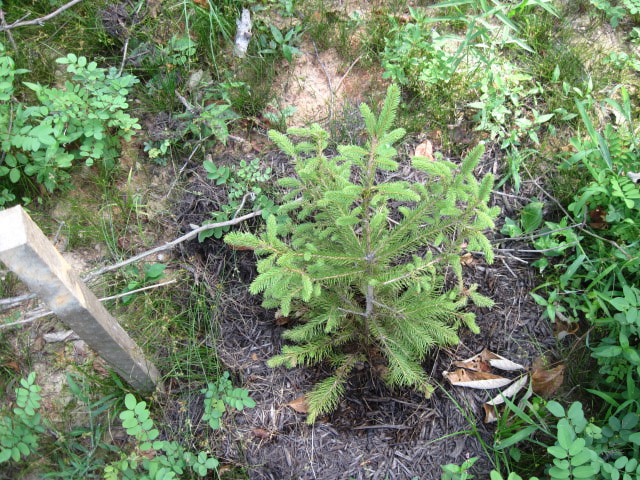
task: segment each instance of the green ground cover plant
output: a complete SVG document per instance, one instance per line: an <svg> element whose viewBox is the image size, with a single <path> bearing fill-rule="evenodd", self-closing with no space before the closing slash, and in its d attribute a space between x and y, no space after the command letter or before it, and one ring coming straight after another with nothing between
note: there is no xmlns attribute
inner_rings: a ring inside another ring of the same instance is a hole
<svg viewBox="0 0 640 480"><path fill-rule="evenodd" d="M180 444L174 441L158 440L160 433L155 426L146 402L137 400L133 394L127 394L124 399L126 408L119 416L128 435L134 437L138 447L128 455L122 454L121 459L110 463L104 470L104 480L117 480L122 478L146 480L185 478L186 470L192 471L200 477L205 477L209 471L215 471L219 464L218 460L203 450L195 454L185 450Z"/></svg>
<svg viewBox="0 0 640 480"><path fill-rule="evenodd" d="M28 377L20 380L20 387L16 389L16 405L11 416L4 414L0 417L0 464L11 460L17 462L33 453L38 447L38 438L44 431L39 410L41 406L41 397L39 393L42 388L35 383L35 373L31 372Z"/></svg>
<svg viewBox="0 0 640 480"><path fill-rule="evenodd" d="M251 161L241 160L237 166L218 166L210 160L206 160L203 164L208 179L215 180L217 185L224 185L227 190L228 203L220 207L219 211L211 213L212 219L206 222L213 223L224 222L236 217L244 210L250 209L257 210L262 210L262 217L266 219L270 214L277 214L279 208L269 196L266 188L272 173L270 168L261 168L259 159L255 158ZM227 226L204 231L200 233L198 237L199 241L203 241L209 237L220 238L231 229Z"/></svg>
<svg viewBox="0 0 640 480"><path fill-rule="evenodd" d="M565 215L559 222L546 222L545 228L552 233L538 237L534 242L535 247L545 251L545 256L535 264L541 269L562 273L546 286L551 303L536 293L536 300L547 305L548 316L554 321L560 316L566 321L576 322L585 319L593 326L593 334L590 344L594 356L601 365L602 377L613 387L631 375L638 380L640 361L635 344L639 332L637 317L637 287L640 252L638 248L640 217L640 190L633 179L640 166L635 153L636 143L633 114L628 93L622 88L620 102L610 98L605 102L619 114L619 124L607 123L601 131L597 131L582 103L577 103L588 137L574 137L572 143L576 152L567 159L563 168L578 168L584 173L585 183L564 211ZM571 225L573 229L565 230Z"/></svg>
<svg viewBox="0 0 640 480"><path fill-rule="evenodd" d="M48 421L43 420L40 412L42 408L39 392L43 389L35 383L36 374L32 371L27 378L20 380L20 387L15 389L16 405L11 416L0 415L0 464L16 465L39 452L41 440L53 432L56 448L63 453L57 455L59 464L45 475L46 478L96 478L99 470L103 479L179 479L204 477L211 471L215 471L220 463L205 450L192 453L175 440L160 439L160 433L153 420L147 402L137 400L134 395L127 393L124 398L124 408L119 415L123 427L134 442L134 448L127 454L103 441L105 431L100 420L105 412L113 408L116 399L115 395L107 395L96 401L92 399L84 384L79 382L76 376L67 373L67 381L71 392L88 410L89 426L79 426L65 433ZM238 410L255 407L255 403L244 389L234 387L226 371L217 381L211 382L202 390L205 407L204 421L213 429L220 429L220 421L227 408ZM120 459L104 461L119 453Z"/></svg>
<svg viewBox="0 0 640 480"><path fill-rule="evenodd" d="M14 82L17 74L25 74L24 70L16 69L12 58L6 54L0 44L0 72L1 78L0 135L3 163L0 167L0 178L3 183L2 205L16 199L18 191L13 185L32 181L41 185L49 192L69 186L69 169L81 159L88 167L98 161L104 169L113 168L119 155L119 137L128 141L140 126L126 111L128 107L126 96L130 88L139 81L132 75L120 75L115 68L104 69L82 57L71 54L56 60L58 64L65 65L69 78L62 88L44 86L34 82L21 82L35 93L38 103L29 106L16 99Z"/></svg>
<svg viewBox="0 0 640 480"><path fill-rule="evenodd" d="M558 205L563 215L559 221L543 221L541 201L527 205L519 222L507 221L502 233L515 236L533 234L533 244L544 254L534 265L551 277L532 297L545 309L544 315L554 323L586 323L586 343L599 368L599 374L583 386L586 396L600 400L600 407L593 406L593 418L586 422L583 403L575 402L566 410L556 401L547 402L547 408L556 420L555 426L533 408L510 407L523 423L520 432L544 432L548 437L535 441L548 452L548 473L552 479L577 478L634 479L640 476L637 461L640 438L635 432L640 412L637 383L640 379L640 360L637 344L640 332L638 320L639 292L637 288L640 253L638 247L640 196L635 174L640 168L636 153L635 115L628 92L623 87L616 98L608 97L600 104L575 100L585 134L572 137L573 154L564 156L563 169L576 169L582 173L582 182L567 206ZM597 128L592 121L591 108L606 106L615 112L615 120Z"/></svg>
<svg viewBox="0 0 640 480"><path fill-rule="evenodd" d="M470 300L479 305L490 306L492 302L478 293L475 286L463 286L459 254L463 243L468 242L470 249L484 252L489 262L493 253L483 231L491 227L498 210L487 206L493 178L489 175L477 182L472 171L484 151L481 145L472 150L459 166L442 160L432 162L419 156L413 159L412 166L427 175L425 183L377 182L376 173L397 170L396 150L393 146L406 132L392 126L400 100L398 87L391 86L378 116L365 105L360 107L369 137L365 146L345 145L338 147L339 156L330 159L324 154L329 134L316 125L309 128L289 130L289 134L303 139L295 145L287 135L272 130L269 137L293 160L297 175L279 182L289 190L278 213L289 215L289 220L278 223L275 216L269 216L265 234L229 233L224 241L234 246L253 248L262 259L258 263L258 276L250 286L253 293L264 293L264 307L280 309L283 316L301 316L301 323L287 332L284 337L297 345L284 346L283 353L268 361L271 366L313 365L327 360L336 373L318 384L309 395L309 422L334 409L343 393L348 375L357 363L382 355L385 359L385 379L391 386L412 386L428 395L434 390L420 364L430 349L438 345L451 345L459 341L455 330L463 325L477 332L473 313L459 311ZM457 283L455 290L443 291L443 269L449 267L456 273ZM407 202L404 207L392 208L391 201ZM391 224L388 219L395 214L399 219Z"/></svg>

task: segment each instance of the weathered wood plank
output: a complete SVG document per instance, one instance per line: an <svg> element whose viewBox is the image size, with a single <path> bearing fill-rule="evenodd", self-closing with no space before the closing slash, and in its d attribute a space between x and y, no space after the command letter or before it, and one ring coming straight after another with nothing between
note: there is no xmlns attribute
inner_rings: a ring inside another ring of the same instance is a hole
<svg viewBox="0 0 640 480"><path fill-rule="evenodd" d="M153 364L146 360L140 349L82 281L20 205L0 212L0 260L11 270L59 316L61 320L92 348L125 380L138 391L150 391L156 388L160 381L159 372Z"/></svg>

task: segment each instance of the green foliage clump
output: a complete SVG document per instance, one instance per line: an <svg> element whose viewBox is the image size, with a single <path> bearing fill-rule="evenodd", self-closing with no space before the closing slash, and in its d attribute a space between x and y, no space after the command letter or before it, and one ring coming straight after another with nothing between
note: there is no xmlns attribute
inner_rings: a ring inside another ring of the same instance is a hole
<svg viewBox="0 0 640 480"><path fill-rule="evenodd" d="M402 85L418 90L437 85L450 80L462 58L449 48L451 43L460 41L459 37L454 35L440 35L436 29L429 29L424 14L410 7L410 14L413 21L407 23L403 25L396 25L387 39L386 45L382 55L382 65L385 70L384 77L392 79Z"/></svg>
<svg viewBox="0 0 640 480"><path fill-rule="evenodd" d="M476 292L477 286L465 287L462 280L461 250L481 251L490 263L493 258L492 249L482 230L492 227L498 209L487 206L494 180L490 174L478 182L472 174L483 152L483 146L475 147L459 165L446 161L415 157L411 166L425 176L424 182L380 180L384 174L398 170L397 151L392 145L403 137L404 129L392 129L399 101L399 88L391 86L378 117L365 104L360 107L369 137L365 146L340 145L337 157L327 158L328 133L318 126L290 129L288 133L303 139L295 145L287 135L272 130L269 135L282 151L292 157L297 177L281 179L280 185L289 189L279 213L289 215L290 219L277 221L275 215L268 218L265 234L229 233L224 240L231 245L253 248L262 259L258 263L258 276L250 287L253 294L264 292L264 307L281 309L282 316L300 317L300 323L283 335L293 343L268 362L272 366L312 365L327 360L336 372L319 383L309 395L309 422L336 408L350 371L359 363L382 356L386 359L385 379L391 386L412 386L429 395L433 388L420 364L433 347L458 343L457 328L463 325L478 333L473 313L460 311L470 299L478 305L489 306L493 303ZM454 273L457 281L451 290L445 290L445 274L447 270Z"/></svg>
<svg viewBox="0 0 640 480"><path fill-rule="evenodd" d="M225 372L215 383L210 383L201 391L205 395L204 404L205 412L203 416L203 421L207 421L212 430L220 428L220 419L225 412L227 406L240 411L245 408L251 408L255 407L255 401L249 397L247 390L239 387L234 388L229 376L229 372Z"/></svg>
<svg viewBox="0 0 640 480"><path fill-rule="evenodd" d="M219 463L217 459L209 456L207 452L202 451L196 454L186 451L181 445L174 441L158 440L160 434L151 417L145 401L138 402L133 394L127 394L125 398L125 409L120 415L122 425L126 430L137 442L137 448L128 455L124 455L104 468L104 480L117 480L123 478L141 480L161 479L166 480L182 478L187 467L197 474L202 477L206 476L208 471L216 469Z"/></svg>
<svg viewBox="0 0 640 480"><path fill-rule="evenodd" d="M542 270L552 268L562 274L546 284L549 301L536 293L535 300L545 306L551 319L561 315L568 321L578 321L585 318L594 326L597 340L590 342L594 357L600 362L602 378L609 389L617 390L626 381L640 382L640 358L636 344L640 331L640 291L637 287L640 280L640 250L638 244L640 233L640 189L634 181L640 169L640 165L636 153L637 146L629 94L622 88L620 102L607 98L608 105L616 112L620 124L607 123L600 132L596 130L582 102L576 102L588 137L574 137L571 142L576 151L565 163L564 168L578 168L584 173L584 184L576 193L566 211L567 215L558 222L546 222L542 233L550 232L537 238L534 245L546 254L534 264ZM561 257L558 261L552 261L553 257Z"/></svg>
<svg viewBox="0 0 640 480"><path fill-rule="evenodd" d="M204 223L216 223L228 221L237 216L245 208L250 205L255 209L261 209L263 218L276 213L278 208L265 192L264 189L272 174L271 168L262 168L257 158L250 161L241 160L236 168L222 165L216 165L212 160L206 160L203 164L208 179L215 180L217 185L224 185L227 191L228 203L220 207L219 211L211 213L213 218ZM221 238L224 233L230 231L230 226L215 228L201 232L197 238L202 241L210 237Z"/></svg>
<svg viewBox="0 0 640 480"><path fill-rule="evenodd" d="M164 271L168 266L164 264L158 263L149 264L145 263L142 269L135 265L130 265L126 270L126 272L134 277L133 279L129 281L121 293L127 293L138 289L148 284L159 280L165 277ZM134 298L135 294L132 294L121 297L121 301L124 305L131 303Z"/></svg>
<svg viewBox="0 0 640 480"><path fill-rule="evenodd" d="M640 14L640 1L636 0L629 0L613 1L613 2L606 0L590 0L591 5L604 14L608 19L612 27L616 28L620 23L623 20L630 15L632 16Z"/></svg>
<svg viewBox="0 0 640 480"><path fill-rule="evenodd" d="M0 416L0 463L11 461L17 462L33 453L38 447L39 436L45 431L42 425L41 415L37 411L41 406L41 398L39 394L41 387L35 384L36 372L31 372L26 379L20 379L20 387L16 389L16 406L13 410L13 416L4 415Z"/></svg>
<svg viewBox="0 0 640 480"><path fill-rule="evenodd" d="M573 402L567 409L555 401L548 401L545 408L551 415L543 411L531 410L532 416L511 404L510 408L527 426L522 430L527 432L526 436L516 433L521 439L528 438L534 443L544 447L549 456L549 462L545 470L551 480L600 478L608 480L613 479L636 480L640 478L640 465L637 459L640 447L640 434L637 429L640 416L637 411L628 411L622 406L609 414L605 420L588 420L584 414L583 405L579 402ZM510 443L509 439L505 439L505 446Z"/></svg>
<svg viewBox="0 0 640 480"><path fill-rule="evenodd" d="M200 477L206 477L209 471L214 471L219 465L218 460L205 451L194 453L188 451L176 441L158 440L160 433L155 426L146 402L142 401L138 402L132 394L125 396L125 409L120 415L123 427L136 441L136 449L128 455L122 455L120 459L110 463L104 470L104 480L117 480L123 478L142 480L161 479L166 480L186 478L188 469ZM234 389L229 379L229 375L227 371L217 382L211 384L202 391L205 395L205 415L202 420L208 420L213 429L219 427L219 421L214 426L211 418L206 418L212 411L211 403L220 400L241 411L243 407L252 407L256 404L248 395L246 390L239 388Z"/></svg>
<svg viewBox="0 0 640 480"><path fill-rule="evenodd" d="M158 440L160 434L153 421L145 401L138 402L133 394L127 394L125 398L125 409L120 415L122 425L130 436L135 437L137 448L128 455L122 455L120 459L109 464L104 471L104 480L116 480L122 478L141 480L171 479L186 478L187 468L199 476L204 477L219 466L219 461L204 451L191 453L176 441ZM229 378L229 373L225 372L216 382L209 384L203 391L205 398L205 414L202 418L214 429L220 426L219 420L227 405L238 410L255 407L255 401L248 396L248 392L241 388L234 388Z"/></svg>
<svg viewBox="0 0 640 480"><path fill-rule="evenodd" d="M546 407L556 420L552 426L532 408L533 416L512 405L511 409L527 425L514 435L530 435L539 430L549 437L537 442L549 455L548 473L552 479L577 478L640 479L640 466L637 461L640 448L640 435L636 434L640 413L640 393L637 386L640 381L640 355L637 348L640 335L640 253L638 241L640 234L640 190L636 182L640 176L634 113L628 92L621 88L619 98L605 98L606 106L615 114L600 129L595 126L586 107L597 106L578 99L576 103L585 133L570 139L575 152L566 157L562 168L580 172L582 179L559 222L542 221L542 203L535 202L525 207L520 225L510 220L503 231L508 234L536 233L533 244L545 255L533 264L546 272L556 273L539 289L547 293L531 293L537 303L545 308L545 315L552 321L577 322L585 320L590 328L587 346L598 363L600 374L587 391L597 397L602 408L594 414L594 419L587 421L581 404L576 402L566 410L556 402L549 402Z"/></svg>
<svg viewBox="0 0 640 480"><path fill-rule="evenodd" d="M108 70L99 67L85 58L70 54L57 60L58 64L66 65L66 71L71 75L62 88L44 86L37 83L23 82L26 87L35 93L38 103L33 105L25 105L14 96L14 85L15 75L26 71L15 69L15 64L0 44L0 147L4 160L0 167L0 181L10 180L10 185L16 184L26 177L33 178L50 192L68 185L69 177L68 171L75 161L83 159L88 166L99 160L107 168L114 167L119 151L119 137L129 140L135 131L140 128L136 119L126 113L128 106L126 99L129 90L138 80L132 75L120 75L114 67ZM2 195L2 204L15 199L15 193L7 188Z"/></svg>

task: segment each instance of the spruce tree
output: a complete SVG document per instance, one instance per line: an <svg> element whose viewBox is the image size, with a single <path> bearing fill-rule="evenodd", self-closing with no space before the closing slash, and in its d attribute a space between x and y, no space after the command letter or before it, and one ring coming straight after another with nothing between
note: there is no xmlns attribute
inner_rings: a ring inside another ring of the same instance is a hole
<svg viewBox="0 0 640 480"><path fill-rule="evenodd" d="M429 396L434 389L420 364L434 347L457 344L457 329L464 325L474 332L479 332L473 313L462 311L469 300L480 306L492 306L492 301L476 292L477 285L465 287L462 276L461 253L465 250L482 252L489 263L493 260L492 248L483 231L494 226L493 220L500 209L487 207L493 183L491 174L478 181L472 173L485 149L482 145L476 147L458 164L443 160L413 157L412 167L427 174L424 184L390 180L398 175L380 173L398 170L397 150L392 146L406 134L403 129L393 127L400 96L398 87L390 86L378 117L365 104L359 107L366 127L367 141L366 146L340 145L337 156L326 156L329 134L318 125L307 128L290 128L287 135L271 130L269 136L281 150L292 158L296 175L279 181L288 191L278 213L287 215L287 221L277 221L275 215L268 218L265 233L259 235L235 232L227 235L224 241L234 246L254 249L258 258L258 275L249 288L253 294L263 293L265 308L280 308L282 315L297 319L295 325L283 334L290 343L268 365L293 367L329 362L334 374L318 383L308 395L310 424L320 415L334 410L344 392L348 375L357 364L384 357L383 378L391 386L411 386ZM445 290L445 275L448 271L455 275L455 287Z"/></svg>

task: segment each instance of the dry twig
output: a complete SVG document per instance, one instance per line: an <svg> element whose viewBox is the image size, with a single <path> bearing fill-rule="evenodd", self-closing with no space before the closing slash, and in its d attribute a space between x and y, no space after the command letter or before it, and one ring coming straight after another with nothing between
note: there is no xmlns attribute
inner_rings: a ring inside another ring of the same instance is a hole
<svg viewBox="0 0 640 480"><path fill-rule="evenodd" d="M262 214L262 210L258 210L240 217L227 221L202 225L182 236L172 241L144 252L119 263L101 268L85 276L83 280L87 282L106 272L112 271L137 261L153 254L170 249L179 244L195 237L200 233L211 229L234 225Z"/></svg>
<svg viewBox="0 0 640 480"><path fill-rule="evenodd" d="M4 22L0 27L0 31L8 31L15 28L25 26L34 25L38 25L42 26L45 22L56 16L64 11L82 1L83 0L73 0L62 6L56 10L42 17L37 18L32 20L25 21L19 20L11 24L7 24ZM4 11L1 17L4 18Z"/></svg>
<svg viewBox="0 0 640 480"><path fill-rule="evenodd" d="M54 314L55 313L42 306L25 313L26 318L18 321L5 324L0 324L0 330L7 328L30 323L38 319ZM130 291L99 299L100 302L121 298L128 295L132 295L144 291L157 288L175 283L177 280L174 279L169 281L144 287Z"/></svg>

